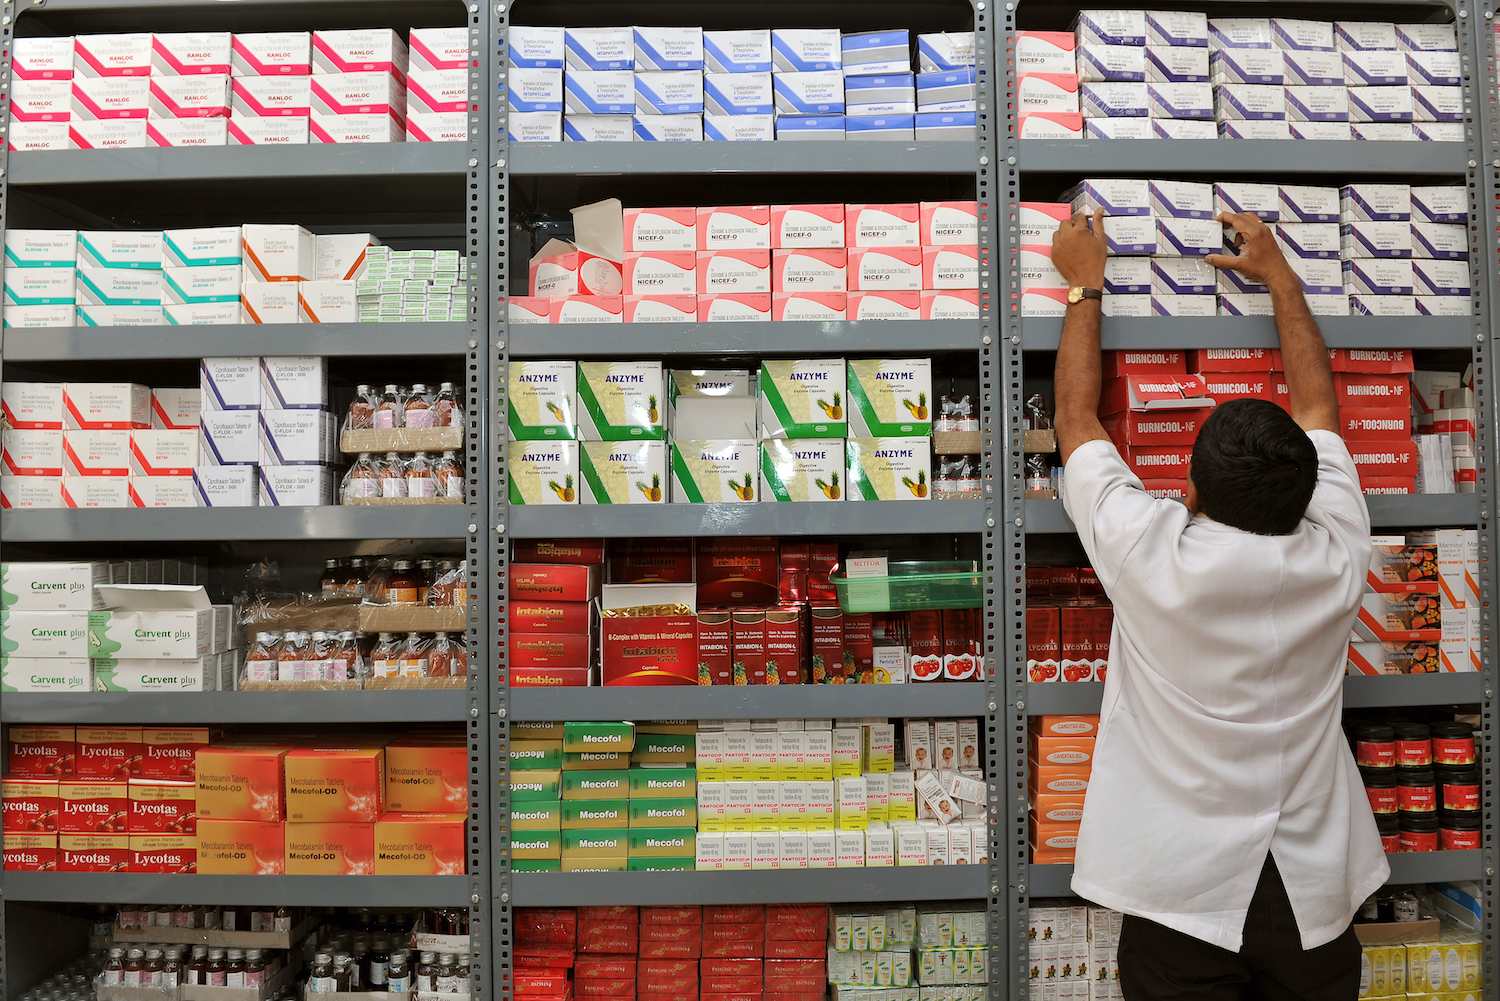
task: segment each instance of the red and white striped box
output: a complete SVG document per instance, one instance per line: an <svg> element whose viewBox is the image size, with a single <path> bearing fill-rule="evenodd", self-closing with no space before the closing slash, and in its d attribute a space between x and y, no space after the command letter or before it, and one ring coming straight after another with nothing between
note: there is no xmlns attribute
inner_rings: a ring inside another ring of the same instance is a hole
<svg viewBox="0 0 1500 1001"><path fill-rule="evenodd" d="M728 293L771 293L771 250L766 249L701 250L697 252L697 291L700 295Z"/></svg>
<svg viewBox="0 0 1500 1001"><path fill-rule="evenodd" d="M923 259L922 248L916 246L908 247L892 246L873 248L853 248L848 251L848 287L850 291L893 290L920 291L923 287L922 263Z"/></svg>
<svg viewBox="0 0 1500 1001"><path fill-rule="evenodd" d="M310 132L313 142L340 143L405 141L405 88L394 74L384 71L314 74L311 78L311 111Z"/></svg>
<svg viewBox="0 0 1500 1001"><path fill-rule="evenodd" d="M699 297L695 294L626 294L624 298L624 322L630 323L639 322L693 322L697 320Z"/></svg>
<svg viewBox="0 0 1500 1001"><path fill-rule="evenodd" d="M150 79L145 77L100 77L78 76L71 83L72 121L110 121L148 117L150 98Z"/></svg>
<svg viewBox="0 0 1500 1001"><path fill-rule="evenodd" d="M846 301L846 317L850 320L914 320L920 318L921 306L921 292L909 290L882 290L874 291L849 292Z"/></svg>
<svg viewBox="0 0 1500 1001"><path fill-rule="evenodd" d="M698 321L703 322L770 322L772 312L772 294L767 293L722 293L698 295Z"/></svg>
<svg viewBox="0 0 1500 1001"><path fill-rule="evenodd" d="M692 207L624 208L624 247L625 251L694 251L698 249L696 222L697 210Z"/></svg>
<svg viewBox="0 0 1500 1001"><path fill-rule="evenodd" d="M656 294L661 295L694 294L698 292L697 260L699 255L694 251L643 250L639 251L626 251L622 270L625 294L636 295Z"/></svg>
<svg viewBox="0 0 1500 1001"><path fill-rule="evenodd" d="M63 474L63 431L57 430L6 429L3 435L3 442L0 446L0 464L6 476L49 476L58 477Z"/></svg>
<svg viewBox="0 0 1500 1001"><path fill-rule="evenodd" d="M229 121L225 116L212 118L148 119L146 124L147 138L150 144L157 147L202 147L227 145Z"/></svg>
<svg viewBox="0 0 1500 1001"><path fill-rule="evenodd" d="M407 142L459 142L468 141L469 119L466 111L430 113L412 110L409 106L405 125Z"/></svg>
<svg viewBox="0 0 1500 1001"><path fill-rule="evenodd" d="M132 476L165 477L190 477L198 457L199 444L197 429L151 429L132 431L130 439L130 472Z"/></svg>
<svg viewBox="0 0 1500 1001"><path fill-rule="evenodd" d="M201 411L201 390L196 388L186 389L160 388L152 390L151 409L152 428L164 430L197 430L199 426L199 415Z"/></svg>
<svg viewBox="0 0 1500 1001"><path fill-rule="evenodd" d="M330 75L371 72L386 72L397 78L398 82L404 83L409 64L409 53L406 45L394 29L384 28L314 31L312 41L312 71L314 75Z"/></svg>
<svg viewBox="0 0 1500 1001"><path fill-rule="evenodd" d="M925 290L921 293L920 318L926 320L978 320L979 314L978 289L968 290Z"/></svg>
<svg viewBox="0 0 1500 1001"><path fill-rule="evenodd" d="M134 475L129 479L128 492L131 508L185 508L198 506L192 469L181 475Z"/></svg>
<svg viewBox="0 0 1500 1001"><path fill-rule="evenodd" d="M779 291L773 293L772 319L778 321L827 321L842 320L846 318L847 296L844 291Z"/></svg>
<svg viewBox="0 0 1500 1001"><path fill-rule="evenodd" d="M411 71L407 79L407 113L419 112L424 114L447 113L463 113L468 111L468 71L464 69Z"/></svg>
<svg viewBox="0 0 1500 1001"><path fill-rule="evenodd" d="M311 33L302 31L236 34L232 37L230 73L237 77L276 76L306 76L312 73L311 52Z"/></svg>
<svg viewBox="0 0 1500 1001"><path fill-rule="evenodd" d="M410 72L434 70L468 69L470 63L469 32L468 27L411 28L408 38Z"/></svg>
<svg viewBox="0 0 1500 1001"><path fill-rule="evenodd" d="M843 203L822 204L771 205L771 232L773 249L840 248L845 247L845 207Z"/></svg>
<svg viewBox="0 0 1500 1001"><path fill-rule="evenodd" d="M186 32L188 33L155 34L152 41L151 60L151 76L155 78L181 76L214 75L228 75L231 71L232 34L228 32Z"/></svg>
<svg viewBox="0 0 1500 1001"><path fill-rule="evenodd" d="M136 428L150 429L150 389L144 385L124 383L67 383L63 385L64 429L101 430L128 430Z"/></svg>
<svg viewBox="0 0 1500 1001"><path fill-rule="evenodd" d="M772 292L847 292L847 252L841 248L798 248L772 250Z"/></svg>
<svg viewBox="0 0 1500 1001"><path fill-rule="evenodd" d="M405 120L392 115L325 115L315 112L309 122L309 140L314 143L351 144L397 142L405 141Z"/></svg>
<svg viewBox="0 0 1500 1001"><path fill-rule="evenodd" d="M230 118L227 123L228 142L232 145L283 145L308 144L310 136L310 118L306 116L277 118L242 118L236 115Z"/></svg>
<svg viewBox="0 0 1500 1001"><path fill-rule="evenodd" d="M13 81L11 104L11 118L13 122L66 122L70 120L72 109L72 92L71 81L67 79L47 79L27 80L19 78Z"/></svg>
<svg viewBox="0 0 1500 1001"><path fill-rule="evenodd" d="M147 77L151 76L153 35L147 33L105 34L79 36L74 39L74 77Z"/></svg>
<svg viewBox="0 0 1500 1001"><path fill-rule="evenodd" d="M955 289L978 290L978 244L961 244L944 246L923 246L922 251L922 289L942 290Z"/></svg>
<svg viewBox="0 0 1500 1001"><path fill-rule="evenodd" d="M978 245L978 208L977 201L919 202L919 231L922 246Z"/></svg>
<svg viewBox="0 0 1500 1001"><path fill-rule="evenodd" d="M147 132L147 121L144 117L118 120L92 121L80 121L76 119L68 124L69 149L110 149L143 148L148 145Z"/></svg>
<svg viewBox="0 0 1500 1001"><path fill-rule="evenodd" d="M549 300L550 312L549 318L551 323L623 323L623 295L572 295Z"/></svg>
<svg viewBox="0 0 1500 1001"><path fill-rule="evenodd" d="M71 148L69 121L30 122L19 122L13 120L7 136L7 150L12 151L45 151Z"/></svg>
<svg viewBox="0 0 1500 1001"><path fill-rule="evenodd" d="M187 76L170 76L152 77L149 82L148 118L156 119L179 119L228 117L230 113L230 75L225 73Z"/></svg>
<svg viewBox="0 0 1500 1001"><path fill-rule="evenodd" d="M769 205L745 206L707 206L696 209L697 250L737 249L741 250L760 249L771 250L771 210Z"/></svg>
<svg viewBox="0 0 1500 1001"><path fill-rule="evenodd" d="M0 508L63 508L62 477L16 477L0 474Z"/></svg>
<svg viewBox="0 0 1500 1001"><path fill-rule="evenodd" d="M845 244L847 248L870 247L917 247L921 246L919 203L888 203L884 204L847 204L845 219Z"/></svg>
<svg viewBox="0 0 1500 1001"><path fill-rule="evenodd" d="M130 472L130 452L131 430L77 430L63 431L64 474L71 476L128 476Z"/></svg>
<svg viewBox="0 0 1500 1001"><path fill-rule="evenodd" d="M35 430L63 430L64 423L63 384L57 383L3 382L0 386L0 413L6 425L12 428Z"/></svg>
<svg viewBox="0 0 1500 1001"><path fill-rule="evenodd" d="M233 76L230 99L232 119L248 119L298 117L306 119L311 113L311 78L307 76Z"/></svg>
<svg viewBox="0 0 1500 1001"><path fill-rule="evenodd" d="M60 38L42 37L12 40L12 75L15 80L71 80L74 74L75 44L72 36Z"/></svg>

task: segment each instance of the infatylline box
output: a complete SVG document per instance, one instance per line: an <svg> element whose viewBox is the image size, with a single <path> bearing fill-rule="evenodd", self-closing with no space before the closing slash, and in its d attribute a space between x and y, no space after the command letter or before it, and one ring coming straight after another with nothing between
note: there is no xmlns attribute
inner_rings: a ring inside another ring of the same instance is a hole
<svg viewBox="0 0 1500 1001"><path fill-rule="evenodd" d="M718 115L706 112L703 118L703 139L710 141L773 141L776 136L776 121L772 114L744 115Z"/></svg>
<svg viewBox="0 0 1500 1001"><path fill-rule="evenodd" d="M634 70L634 37L631 27L598 27L594 28L567 28L564 32L565 63L568 70Z"/></svg>
<svg viewBox="0 0 1500 1001"><path fill-rule="evenodd" d="M508 29L507 62L511 68L544 68L563 69L565 59L565 33L562 27L512 26ZM411 64L416 65L420 58L413 51Z"/></svg>
<svg viewBox="0 0 1500 1001"><path fill-rule="evenodd" d="M771 32L771 44L773 67L778 73L809 72L841 69L841 36L838 29L776 29Z"/></svg>
<svg viewBox="0 0 1500 1001"><path fill-rule="evenodd" d="M695 27L638 27L633 28L635 59L635 70L643 71L702 71L704 67L703 31Z"/></svg>
<svg viewBox="0 0 1500 1001"><path fill-rule="evenodd" d="M745 73L770 71L772 67L771 33L769 29L751 29L747 30L703 31L702 38L705 70L712 73Z"/></svg>
<svg viewBox="0 0 1500 1001"><path fill-rule="evenodd" d="M850 500L926 500L930 498L930 490L927 480L931 459L930 438L849 438L846 443L847 461L847 480Z"/></svg>

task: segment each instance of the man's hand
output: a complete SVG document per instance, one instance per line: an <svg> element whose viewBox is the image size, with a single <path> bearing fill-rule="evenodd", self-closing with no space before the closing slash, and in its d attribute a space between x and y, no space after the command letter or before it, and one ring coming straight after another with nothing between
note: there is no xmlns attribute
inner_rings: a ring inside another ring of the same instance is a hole
<svg viewBox="0 0 1500 1001"><path fill-rule="evenodd" d="M1235 231L1234 245L1239 252L1237 256L1222 254L1210 254L1205 259L1207 263L1217 268L1235 270L1249 279L1269 287L1275 282L1289 280L1298 281L1269 228L1260 218L1252 213L1222 213L1215 219Z"/></svg>
<svg viewBox="0 0 1500 1001"><path fill-rule="evenodd" d="M1103 290L1107 247L1103 230L1104 211L1101 207L1093 214L1091 231L1089 217L1084 213L1078 213L1070 219L1062 221L1053 236L1052 262L1069 285Z"/></svg>

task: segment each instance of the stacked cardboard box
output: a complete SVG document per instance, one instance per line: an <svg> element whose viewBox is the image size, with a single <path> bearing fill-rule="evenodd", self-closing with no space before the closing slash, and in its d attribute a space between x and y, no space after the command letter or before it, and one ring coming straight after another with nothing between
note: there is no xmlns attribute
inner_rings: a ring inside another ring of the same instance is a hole
<svg viewBox="0 0 1500 1001"><path fill-rule="evenodd" d="M1114 617L1113 609L1091 567L1028 567L1026 620L1027 676L1031 682L1078 682L1106 680Z"/></svg>
<svg viewBox="0 0 1500 1001"><path fill-rule="evenodd" d="M1118 963L1118 948L1123 916L1120 912L1069 901L1038 901L1029 910L1029 1001L1038 1001L1054 992L1081 1001L1120 1001L1122 995Z"/></svg>
<svg viewBox="0 0 1500 1001"><path fill-rule="evenodd" d="M1089 783L1099 722L1099 715L1031 716L1028 736L1029 796L1030 801L1029 836L1034 864L1072 863L1074 857L1085 792Z"/></svg>
<svg viewBox="0 0 1500 1001"><path fill-rule="evenodd" d="M567 539L519 543L509 582L510 648L510 685L521 687L567 687L584 686L597 682L593 669L598 663L599 605L604 549L603 540Z"/></svg>

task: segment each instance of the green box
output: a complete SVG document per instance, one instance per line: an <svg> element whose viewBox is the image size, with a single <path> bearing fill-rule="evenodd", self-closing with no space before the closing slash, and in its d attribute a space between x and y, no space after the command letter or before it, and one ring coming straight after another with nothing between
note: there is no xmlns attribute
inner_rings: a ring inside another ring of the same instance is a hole
<svg viewBox="0 0 1500 1001"><path fill-rule="evenodd" d="M631 752L621 751L587 751L585 752L563 752L562 768L566 771L583 770L626 769L630 766Z"/></svg>
<svg viewBox="0 0 1500 1001"><path fill-rule="evenodd" d="M512 740L509 744L510 771L557 770L562 769L562 742L553 740Z"/></svg>
<svg viewBox="0 0 1500 1001"><path fill-rule="evenodd" d="M566 872L609 871L627 871L627 858L623 856L602 856L580 855L562 860L561 871Z"/></svg>
<svg viewBox="0 0 1500 1001"><path fill-rule="evenodd" d="M629 812L629 827L634 828L677 827L697 827L697 802L695 798L646 798L630 801Z"/></svg>
<svg viewBox="0 0 1500 1001"><path fill-rule="evenodd" d="M510 799L512 803L531 801L553 801L561 799L561 783L562 773L560 769L528 771L512 774L510 784Z"/></svg>
<svg viewBox="0 0 1500 1001"><path fill-rule="evenodd" d="M561 771L561 799L566 800L608 800L630 798L629 772L622 770Z"/></svg>
<svg viewBox="0 0 1500 1001"><path fill-rule="evenodd" d="M561 872L561 864L559 859L513 859L510 867L513 872Z"/></svg>
<svg viewBox="0 0 1500 1001"><path fill-rule="evenodd" d="M562 830L581 829L622 829L629 826L629 799L575 799L562 802Z"/></svg>
<svg viewBox="0 0 1500 1001"><path fill-rule="evenodd" d="M512 832L510 847L512 858L529 859L557 859L561 857L561 831L537 830Z"/></svg>
<svg viewBox="0 0 1500 1001"><path fill-rule="evenodd" d="M695 736L676 734L637 734L635 747L631 754L631 762L635 764L656 763L689 764L695 761Z"/></svg>
<svg viewBox="0 0 1500 1001"><path fill-rule="evenodd" d="M690 871L696 868L696 857L632 857L627 860L627 871L649 872L654 871Z"/></svg>
<svg viewBox="0 0 1500 1001"><path fill-rule="evenodd" d="M539 721L512 721L509 726L511 740L559 740L563 739L563 722Z"/></svg>
<svg viewBox="0 0 1500 1001"><path fill-rule="evenodd" d="M696 828L691 827L633 828L629 831L629 855L633 857L683 857L685 852L691 851L696 852Z"/></svg>
<svg viewBox="0 0 1500 1001"><path fill-rule="evenodd" d="M563 857L593 857L626 858L629 853L628 831L624 829L594 829L573 829L560 832L562 853Z"/></svg>
<svg viewBox="0 0 1500 1001"><path fill-rule="evenodd" d="M696 770L693 766L680 768L636 766L629 769L631 799L678 799L696 795Z"/></svg>
<svg viewBox="0 0 1500 1001"><path fill-rule="evenodd" d="M635 735L634 723L628 722L566 722L564 726L563 751L573 753L588 751L630 751L634 749Z"/></svg>
<svg viewBox="0 0 1500 1001"><path fill-rule="evenodd" d="M521 801L512 803L510 817L510 826L513 831L532 831L559 830L561 826L561 800L551 800Z"/></svg>

